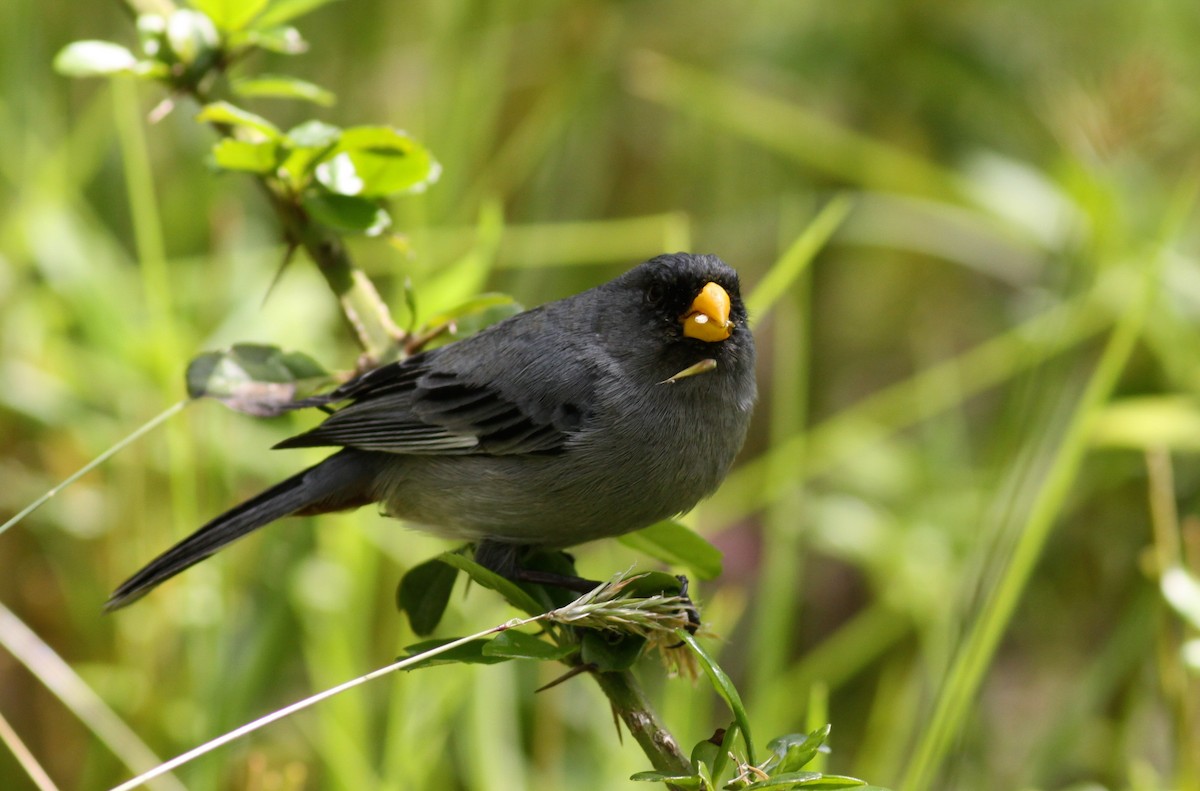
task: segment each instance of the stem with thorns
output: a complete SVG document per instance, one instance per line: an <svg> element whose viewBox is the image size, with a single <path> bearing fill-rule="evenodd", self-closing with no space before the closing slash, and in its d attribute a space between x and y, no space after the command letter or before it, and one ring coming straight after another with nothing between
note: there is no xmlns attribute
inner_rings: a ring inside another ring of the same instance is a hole
<svg viewBox="0 0 1200 791"><path fill-rule="evenodd" d="M650 761L655 770L670 775L688 775L693 773L691 762L683 752L677 740L661 721L630 671L615 672L597 672L592 674L603 693L609 698L615 713L619 716Z"/></svg>

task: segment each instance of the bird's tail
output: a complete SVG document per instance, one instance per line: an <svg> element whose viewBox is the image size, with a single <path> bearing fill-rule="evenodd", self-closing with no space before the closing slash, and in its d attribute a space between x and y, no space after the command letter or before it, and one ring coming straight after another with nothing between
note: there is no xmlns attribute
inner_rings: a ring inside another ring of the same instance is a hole
<svg viewBox="0 0 1200 791"><path fill-rule="evenodd" d="M156 558L118 587L105 604L105 609L111 611L130 604L161 583L210 556L228 544L260 527L288 515L321 513L359 507L373 501L372 491L375 473L374 454L345 450L285 480L212 520Z"/></svg>

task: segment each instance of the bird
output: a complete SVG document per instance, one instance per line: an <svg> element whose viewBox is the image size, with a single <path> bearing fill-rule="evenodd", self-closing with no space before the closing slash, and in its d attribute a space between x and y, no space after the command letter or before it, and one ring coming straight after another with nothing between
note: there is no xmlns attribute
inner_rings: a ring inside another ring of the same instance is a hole
<svg viewBox="0 0 1200 791"><path fill-rule="evenodd" d="M736 271L715 255L676 253L659 255L598 286L514 315L463 339L369 370L326 394L294 402L295 407L321 407L331 414L315 428L278 443L275 448L337 447L338 451L213 519L157 557L114 590L104 609L119 609L241 537L283 517L343 511L378 502L382 513L439 536L474 543L477 561L509 576L522 549L559 549L630 532L688 511L718 488L744 443L756 399L754 343Z"/></svg>

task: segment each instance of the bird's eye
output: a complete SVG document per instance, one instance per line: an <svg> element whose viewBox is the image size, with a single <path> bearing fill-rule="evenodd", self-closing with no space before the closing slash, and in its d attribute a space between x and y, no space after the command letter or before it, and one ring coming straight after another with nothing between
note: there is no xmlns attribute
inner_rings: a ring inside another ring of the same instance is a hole
<svg viewBox="0 0 1200 791"><path fill-rule="evenodd" d="M648 304L656 306L662 303L665 296L665 288L660 284L654 283L649 286L645 293L645 299Z"/></svg>

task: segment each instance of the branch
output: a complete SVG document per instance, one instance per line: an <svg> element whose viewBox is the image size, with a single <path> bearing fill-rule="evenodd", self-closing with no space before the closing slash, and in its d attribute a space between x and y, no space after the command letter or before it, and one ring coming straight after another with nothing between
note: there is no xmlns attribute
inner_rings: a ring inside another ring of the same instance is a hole
<svg viewBox="0 0 1200 791"><path fill-rule="evenodd" d="M685 756L678 742L661 721L630 671L615 672L597 672L592 674L602 691L609 699L615 712L621 719L651 762L655 770L670 775L689 775L694 771L689 758Z"/></svg>

